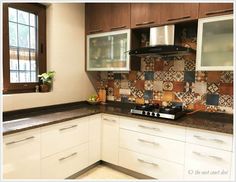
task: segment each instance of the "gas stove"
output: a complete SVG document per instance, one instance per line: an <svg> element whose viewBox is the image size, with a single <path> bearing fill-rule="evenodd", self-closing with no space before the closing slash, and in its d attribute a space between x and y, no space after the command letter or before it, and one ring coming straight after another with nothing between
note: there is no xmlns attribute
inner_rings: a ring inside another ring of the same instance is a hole
<svg viewBox="0 0 236 182"><path fill-rule="evenodd" d="M177 106L171 105L173 106L160 107L157 103L156 105L150 104L144 105L136 105L130 112L133 114L141 115L156 118L162 118L174 120L179 118L185 114L182 109L182 106Z"/></svg>

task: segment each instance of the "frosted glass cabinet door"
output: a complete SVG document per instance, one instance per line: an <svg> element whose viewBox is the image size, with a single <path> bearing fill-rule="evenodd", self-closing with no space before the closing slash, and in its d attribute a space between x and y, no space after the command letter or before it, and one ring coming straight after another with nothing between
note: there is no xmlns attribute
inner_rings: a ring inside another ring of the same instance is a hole
<svg viewBox="0 0 236 182"><path fill-rule="evenodd" d="M197 70L233 70L233 15L226 15L224 16L220 16L208 18L198 19L198 28L197 49Z"/></svg>
<svg viewBox="0 0 236 182"><path fill-rule="evenodd" d="M130 49L130 30L120 30L122 31L117 31L105 33L101 33L90 35L87 36L87 71L129 71L129 55L127 51L131 50Z"/></svg>

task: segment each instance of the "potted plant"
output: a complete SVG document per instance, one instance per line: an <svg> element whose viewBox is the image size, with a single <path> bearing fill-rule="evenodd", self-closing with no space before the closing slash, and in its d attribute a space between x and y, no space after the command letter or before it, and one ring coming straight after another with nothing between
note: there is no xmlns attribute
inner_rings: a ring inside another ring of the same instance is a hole
<svg viewBox="0 0 236 182"><path fill-rule="evenodd" d="M37 76L39 77L42 84L40 84L40 91L43 92L49 92L51 89L52 83L55 73L55 71L51 71L43 73L40 75Z"/></svg>

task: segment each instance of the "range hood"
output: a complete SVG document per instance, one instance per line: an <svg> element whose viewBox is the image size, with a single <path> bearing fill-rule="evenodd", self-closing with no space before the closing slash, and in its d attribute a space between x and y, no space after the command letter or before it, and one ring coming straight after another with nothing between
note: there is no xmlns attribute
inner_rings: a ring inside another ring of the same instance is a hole
<svg viewBox="0 0 236 182"><path fill-rule="evenodd" d="M174 25L165 25L167 26L156 27L150 28L150 44L149 46L131 50L130 49L129 53L131 56L146 57L167 57L176 56L187 55L193 52L194 52L194 50L188 47L184 47L179 45L174 45L174 41L175 27Z"/></svg>

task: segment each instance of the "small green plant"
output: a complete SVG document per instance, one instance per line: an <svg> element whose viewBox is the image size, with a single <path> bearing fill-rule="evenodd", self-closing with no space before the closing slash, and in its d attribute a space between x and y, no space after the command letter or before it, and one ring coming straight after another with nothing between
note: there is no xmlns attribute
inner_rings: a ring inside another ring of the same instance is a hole
<svg viewBox="0 0 236 182"><path fill-rule="evenodd" d="M38 75L38 76L42 82L44 84L48 84L49 86L52 82L55 75L55 71L48 71L50 72L43 73L40 75Z"/></svg>

